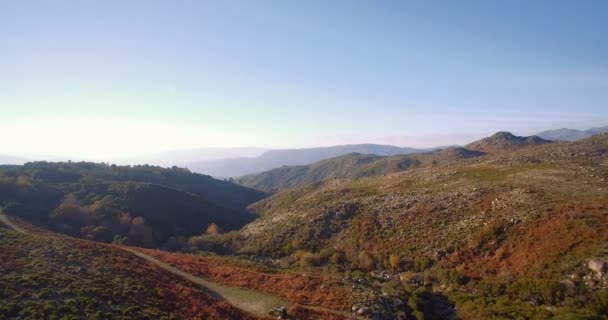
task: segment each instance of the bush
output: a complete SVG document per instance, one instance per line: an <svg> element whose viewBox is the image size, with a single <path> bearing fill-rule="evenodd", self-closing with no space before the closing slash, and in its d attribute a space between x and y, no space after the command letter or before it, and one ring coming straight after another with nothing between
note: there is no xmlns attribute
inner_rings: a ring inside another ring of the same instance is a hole
<svg viewBox="0 0 608 320"><path fill-rule="evenodd" d="M358 256L357 258L358 262L358 267L362 270L366 271L370 271L374 268L375 264L374 259L370 254L365 251L362 251Z"/></svg>
<svg viewBox="0 0 608 320"><path fill-rule="evenodd" d="M429 268L433 265L433 260L425 256L417 256L414 261L414 271L419 272L421 272Z"/></svg>
<svg viewBox="0 0 608 320"><path fill-rule="evenodd" d="M294 257L296 260L301 266L308 267L321 265L322 260L320 256L320 255L305 251L300 250L295 253L294 252Z"/></svg>

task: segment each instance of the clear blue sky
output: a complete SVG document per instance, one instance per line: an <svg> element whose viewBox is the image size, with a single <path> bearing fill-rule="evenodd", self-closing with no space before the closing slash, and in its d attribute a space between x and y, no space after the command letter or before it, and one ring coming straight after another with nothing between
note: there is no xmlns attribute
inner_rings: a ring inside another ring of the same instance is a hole
<svg viewBox="0 0 608 320"><path fill-rule="evenodd" d="M0 130L4 144L2 152L51 154L77 151L87 155L115 155L207 146L242 146L291 147L345 143L374 142L416 146L457 143L502 129L525 135L556 126L582 128L608 124L608 1L187 1L113 0L35 1L0 1ZM11 142L6 144L6 134L11 134Z"/></svg>

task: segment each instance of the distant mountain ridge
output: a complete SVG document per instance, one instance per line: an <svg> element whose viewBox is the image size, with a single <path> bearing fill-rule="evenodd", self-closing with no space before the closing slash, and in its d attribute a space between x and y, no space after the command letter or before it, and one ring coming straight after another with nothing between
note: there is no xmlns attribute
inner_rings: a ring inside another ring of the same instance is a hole
<svg viewBox="0 0 608 320"><path fill-rule="evenodd" d="M504 131L471 143L464 147L453 147L427 152L383 156L371 154L352 153L319 161L308 165L290 166L284 166L255 174L247 175L237 178L235 182L244 186L266 192L276 192L281 190L318 182L332 178L348 178L375 177L422 167L442 166L471 158L482 156L486 154L513 150L525 147L546 144L552 142L536 136L521 137Z"/></svg>
<svg viewBox="0 0 608 320"><path fill-rule="evenodd" d="M595 127L585 130L579 130L575 129L563 128L553 130L549 130L543 131L536 135L542 138L549 140L574 141L580 140L591 136L599 133L608 132L608 125L603 127Z"/></svg>
<svg viewBox="0 0 608 320"><path fill-rule="evenodd" d="M235 182L244 186L266 192L274 192L289 188L310 184L333 178L351 178L372 177L399 172L415 168L443 165L474 157L483 156L483 152L469 150L459 147L450 147L450 148L424 153L420 153L405 155L382 156L367 154L352 153L319 161L309 165L291 166L285 166L256 174L248 175L235 179Z"/></svg>
<svg viewBox="0 0 608 320"><path fill-rule="evenodd" d="M400 154L410 154L428 151L436 149L418 149L403 147L399 147L388 145L366 144L358 144L354 145L343 145L328 147L293 149L288 149L270 150L257 157L247 158L238 158L195 162L187 165L189 169L195 172L206 174L216 177L237 177L257 173L284 166L307 165L321 160L340 156L351 153L370 154L381 156L388 156Z"/></svg>

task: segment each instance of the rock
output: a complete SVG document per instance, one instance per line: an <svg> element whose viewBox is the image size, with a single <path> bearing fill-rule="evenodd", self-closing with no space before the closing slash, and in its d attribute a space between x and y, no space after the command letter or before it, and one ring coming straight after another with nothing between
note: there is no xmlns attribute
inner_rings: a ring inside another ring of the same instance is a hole
<svg viewBox="0 0 608 320"><path fill-rule="evenodd" d="M575 283L572 280L568 279L563 279L565 280L561 280L560 283L561 284L569 290L574 290L576 286L575 287Z"/></svg>
<svg viewBox="0 0 608 320"><path fill-rule="evenodd" d="M608 260L604 259L594 258L595 259L591 259L588 263L588 268L597 274L601 276L604 276L608 271Z"/></svg>
<svg viewBox="0 0 608 320"><path fill-rule="evenodd" d="M439 260L443 259L447 257L447 252L442 250L440 250L435 253L435 257L438 261Z"/></svg>

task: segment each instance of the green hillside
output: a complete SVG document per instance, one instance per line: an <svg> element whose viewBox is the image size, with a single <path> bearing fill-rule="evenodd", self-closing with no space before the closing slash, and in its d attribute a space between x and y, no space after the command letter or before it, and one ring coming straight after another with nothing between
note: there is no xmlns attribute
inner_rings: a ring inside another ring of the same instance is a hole
<svg viewBox="0 0 608 320"><path fill-rule="evenodd" d="M255 217L245 212L245 206L265 197L264 193L178 168L166 169L148 166L125 167L90 163L54 163L38 162L17 166L0 166L0 203L7 213L24 218L57 231L79 237L109 242L114 241L149 247L170 246L184 237L203 232L213 222L225 230L238 229Z"/></svg>

